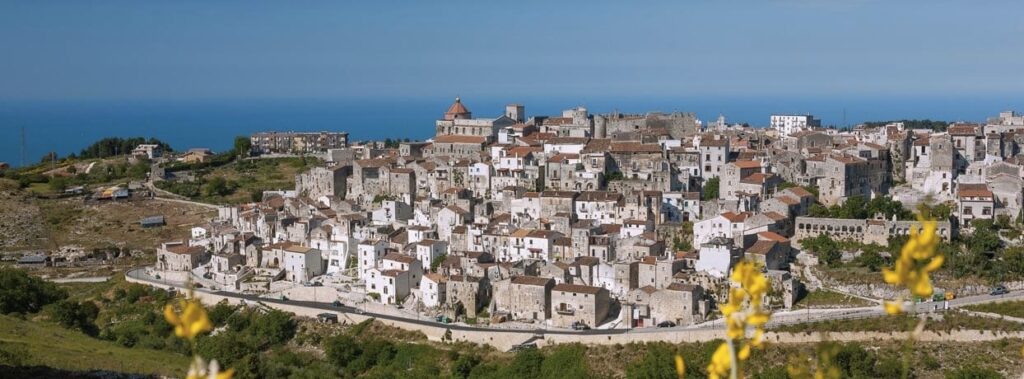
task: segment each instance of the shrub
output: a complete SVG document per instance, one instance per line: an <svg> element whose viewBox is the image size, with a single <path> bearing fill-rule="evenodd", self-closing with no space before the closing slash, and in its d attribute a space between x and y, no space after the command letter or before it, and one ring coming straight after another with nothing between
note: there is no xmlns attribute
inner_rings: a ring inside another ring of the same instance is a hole
<svg viewBox="0 0 1024 379"><path fill-rule="evenodd" d="M4 314L15 313L34 313L40 311L44 306L66 298L67 293L56 285L31 276L22 270L11 268L0 268L0 313Z"/></svg>

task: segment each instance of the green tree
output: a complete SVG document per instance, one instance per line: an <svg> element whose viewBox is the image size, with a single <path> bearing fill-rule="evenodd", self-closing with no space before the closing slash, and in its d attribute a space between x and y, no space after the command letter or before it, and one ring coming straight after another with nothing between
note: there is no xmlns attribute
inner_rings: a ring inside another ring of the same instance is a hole
<svg viewBox="0 0 1024 379"><path fill-rule="evenodd" d="M469 377L473 369L479 365L481 361L480 357L474 354L462 354L452 363L451 372L452 377L464 379Z"/></svg>
<svg viewBox="0 0 1024 379"><path fill-rule="evenodd" d="M88 335L97 336L98 332L95 321L99 313L99 308L91 301L86 301L81 303L70 300L63 300L50 305L47 309L51 318L66 328L80 330Z"/></svg>
<svg viewBox="0 0 1024 379"><path fill-rule="evenodd" d="M708 201L715 200L719 198L719 191L720 179L717 177L706 180L702 192L702 200Z"/></svg>
<svg viewBox="0 0 1024 379"><path fill-rule="evenodd" d="M442 253L442 254L431 261L430 270L433 272L437 272L438 269L441 264L446 260L447 256L447 254Z"/></svg>
<svg viewBox="0 0 1024 379"><path fill-rule="evenodd" d="M854 261L857 265L867 268L872 272L876 272L883 266L887 265L887 263L883 257L877 251L873 250L869 250L861 253Z"/></svg>
<svg viewBox="0 0 1024 379"><path fill-rule="evenodd" d="M231 193L232 191L228 181L224 178L219 176L215 176L208 181L203 187L203 191L204 195L209 197L218 196L225 196Z"/></svg>
<svg viewBox="0 0 1024 379"><path fill-rule="evenodd" d="M821 234L812 238L802 240L801 245L804 249L815 254L819 260L827 265L832 266L838 264L842 255L839 243L831 238L828 234Z"/></svg>
<svg viewBox="0 0 1024 379"><path fill-rule="evenodd" d="M244 136L237 136L234 140L233 154L238 157L246 157L250 156L252 148L251 138Z"/></svg>
<svg viewBox="0 0 1024 379"><path fill-rule="evenodd" d="M82 150L79 154L80 158L85 159L104 158L119 155L129 154L136 147L141 144L153 144L157 145L164 151L173 151L170 145L154 138L147 139L142 137L122 138L113 137L115 138L104 138L94 143Z"/></svg>
<svg viewBox="0 0 1024 379"><path fill-rule="evenodd" d="M0 268L0 313L4 314L17 313L34 313L40 311L44 306L66 298L67 294L64 290L51 283L29 275L25 271L12 268Z"/></svg>

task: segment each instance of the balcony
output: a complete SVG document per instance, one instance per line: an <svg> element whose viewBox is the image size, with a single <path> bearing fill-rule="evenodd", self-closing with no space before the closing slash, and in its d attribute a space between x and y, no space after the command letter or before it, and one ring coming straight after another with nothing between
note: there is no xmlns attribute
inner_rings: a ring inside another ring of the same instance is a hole
<svg viewBox="0 0 1024 379"><path fill-rule="evenodd" d="M570 316L574 315L575 311L570 307L566 304L560 304L557 308L556 306L555 312L562 315L566 315Z"/></svg>

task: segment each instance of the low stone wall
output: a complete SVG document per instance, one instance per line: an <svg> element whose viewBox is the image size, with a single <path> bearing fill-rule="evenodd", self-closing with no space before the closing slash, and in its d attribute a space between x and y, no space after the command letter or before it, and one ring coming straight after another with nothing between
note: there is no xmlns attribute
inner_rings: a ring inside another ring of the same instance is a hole
<svg viewBox="0 0 1024 379"><path fill-rule="evenodd" d="M375 318L381 323L394 327L422 333L431 341L444 341L448 332L450 340L488 345L501 350L508 350L517 345L537 337L536 344L544 346L566 343L579 343L595 345L608 345L638 343L663 342L674 344L704 342L722 339L726 336L724 329L702 329L696 330L680 329L662 330L640 329L623 333L596 334L576 333L548 333L529 331L499 331L483 329L461 330L441 326L425 325L397 320ZM791 333L768 332L765 336L766 342L795 344L828 341L850 342L863 341L906 340L909 336L908 332L890 333L877 332ZM927 331L918 336L916 340L930 342L980 342L995 341L1007 338L1024 338L1024 332L1012 332L960 330L948 332ZM292 304L272 303L262 303L266 306L300 316L314 318L321 313L337 313L340 322L359 323L375 317L354 313L349 313L310 308ZM229 304L241 304L242 299L196 290L194 296L209 306L226 300ZM126 281L167 289L180 287L159 283L155 283L126 276Z"/></svg>

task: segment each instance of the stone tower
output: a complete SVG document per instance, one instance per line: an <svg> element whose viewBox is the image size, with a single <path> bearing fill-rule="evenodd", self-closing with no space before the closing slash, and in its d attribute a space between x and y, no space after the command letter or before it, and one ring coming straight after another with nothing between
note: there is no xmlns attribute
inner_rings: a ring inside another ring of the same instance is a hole
<svg viewBox="0 0 1024 379"><path fill-rule="evenodd" d="M607 138L607 128L608 120L606 116L600 115L595 115L594 120L594 138Z"/></svg>
<svg viewBox="0 0 1024 379"><path fill-rule="evenodd" d="M524 123L526 118L525 117L525 107L521 104L508 104L506 106L505 115L513 120L518 123Z"/></svg>

